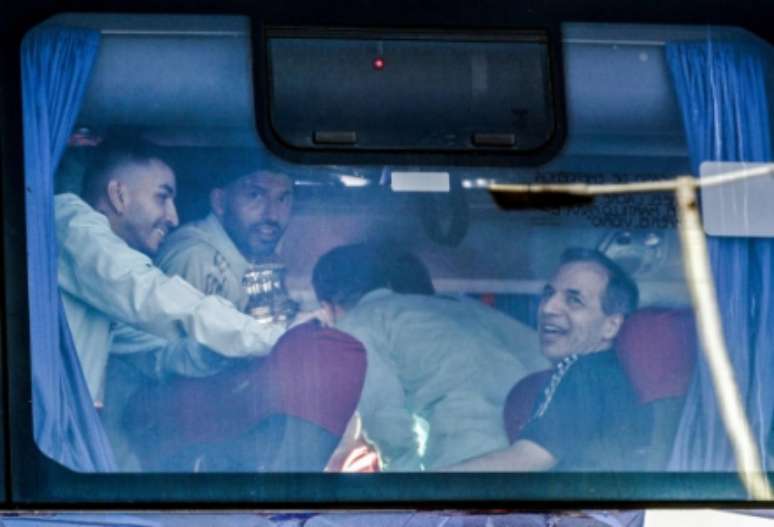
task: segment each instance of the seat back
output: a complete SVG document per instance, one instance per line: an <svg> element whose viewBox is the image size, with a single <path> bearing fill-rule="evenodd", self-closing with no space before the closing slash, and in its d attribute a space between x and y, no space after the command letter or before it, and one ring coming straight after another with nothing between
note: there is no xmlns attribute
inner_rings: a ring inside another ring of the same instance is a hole
<svg viewBox="0 0 774 527"><path fill-rule="evenodd" d="M146 470L190 470L192 461L198 458L201 451L228 453L227 449L239 450L237 445L260 444L256 431L266 437L287 435L290 425L295 431L302 428L294 421L304 421L337 438L343 434L360 398L366 370L366 354L362 344L350 336L333 328L324 327L316 321L311 321L288 330L275 345L271 354L264 358L234 359L231 367L215 375L204 378L175 377L165 382L140 389L133 397L124 414L124 424L139 459ZM274 427L261 428L263 421L278 416L288 418ZM255 468L246 463L242 470L250 470ZM212 461L212 466L222 466Z"/></svg>
<svg viewBox="0 0 774 527"><path fill-rule="evenodd" d="M618 357L640 401L651 415L651 432L644 451L640 452L642 466L650 470L658 470L664 468L671 452L684 401L693 376L698 345L694 318L691 309L678 309L650 307L636 311L627 319L618 336L616 346Z"/></svg>
<svg viewBox="0 0 774 527"><path fill-rule="evenodd" d="M548 370L535 372L523 378L512 388L507 397L503 412L503 418L506 431L511 443L515 442L524 427L532 416L536 404L551 377L553 370Z"/></svg>

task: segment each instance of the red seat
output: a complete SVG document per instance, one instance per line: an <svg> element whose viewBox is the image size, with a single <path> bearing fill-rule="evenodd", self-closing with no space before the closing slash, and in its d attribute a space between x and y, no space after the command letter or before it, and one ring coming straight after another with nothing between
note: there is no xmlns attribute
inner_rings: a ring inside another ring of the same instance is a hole
<svg viewBox="0 0 774 527"><path fill-rule="evenodd" d="M533 414L535 405L552 375L552 370L544 370L530 374L525 377L514 386L508 394L504 408L504 422L507 434L511 443L515 442L521 431Z"/></svg>
<svg viewBox="0 0 774 527"><path fill-rule="evenodd" d="M629 378L640 401L650 413L651 423L650 437L646 448L633 454L640 456L639 465L646 470L663 470L671 453L677 428L681 417L685 396L692 381L698 347L695 323L692 311L687 309L647 308L638 311L628 318L618 337L617 348L619 359Z"/></svg>
<svg viewBox="0 0 774 527"><path fill-rule="evenodd" d="M149 468L154 468L173 452L190 445L215 443L239 437L265 419L274 415L297 417L318 426L336 436L341 436L358 403L366 370L366 353L361 343L338 330L323 327L315 321L300 325L289 331L279 340L268 357L234 362L236 367L207 378L179 378L140 390L133 398L123 420L135 445L150 444L141 455L143 463Z"/></svg>
<svg viewBox="0 0 774 527"><path fill-rule="evenodd" d="M688 309L644 308L634 313L627 319L618 336L616 347L619 359L631 381L640 401L646 403L666 398L681 397L685 395L691 382L696 357L697 343L696 329L692 311Z"/></svg>

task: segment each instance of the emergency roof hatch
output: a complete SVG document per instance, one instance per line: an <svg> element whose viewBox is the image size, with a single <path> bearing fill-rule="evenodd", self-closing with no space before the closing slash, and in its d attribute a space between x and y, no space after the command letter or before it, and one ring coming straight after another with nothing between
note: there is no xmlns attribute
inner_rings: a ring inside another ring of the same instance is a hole
<svg viewBox="0 0 774 527"><path fill-rule="evenodd" d="M311 31L304 29L279 29L268 32L268 47L271 125L278 138L292 147L301 149L336 148L400 151L469 151L498 149L516 153L534 151L546 146L557 132L558 93L553 88L548 34L544 31L510 31L466 33L403 31L379 33L356 31Z"/></svg>

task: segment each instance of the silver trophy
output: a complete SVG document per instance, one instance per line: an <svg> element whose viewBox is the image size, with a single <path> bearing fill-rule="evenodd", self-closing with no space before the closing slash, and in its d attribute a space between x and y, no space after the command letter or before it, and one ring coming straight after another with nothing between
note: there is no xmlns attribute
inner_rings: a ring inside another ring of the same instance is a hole
<svg viewBox="0 0 774 527"><path fill-rule="evenodd" d="M286 322L294 318L298 310L298 304L289 297L285 284L286 268L280 264L264 264L250 266L243 276L242 285L248 295L248 301L245 312L262 323L281 322Z"/></svg>

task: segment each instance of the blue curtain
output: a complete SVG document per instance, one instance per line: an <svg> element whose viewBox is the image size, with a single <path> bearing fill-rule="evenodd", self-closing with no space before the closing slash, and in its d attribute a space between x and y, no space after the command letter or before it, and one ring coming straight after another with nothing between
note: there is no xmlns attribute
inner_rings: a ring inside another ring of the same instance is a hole
<svg viewBox="0 0 774 527"><path fill-rule="evenodd" d="M772 152L768 102L766 96L764 50L753 42L719 42L709 39L704 42L668 43L666 53L681 110L694 173L698 174L700 163L707 160L728 161L770 161ZM736 376L759 447L763 454L774 408L774 311L772 307L773 239L708 237L709 252L722 312L724 333ZM733 451L722 426L707 364L699 360L696 377L689 392L670 464L670 469L682 471L735 470Z"/></svg>
<svg viewBox="0 0 774 527"><path fill-rule="evenodd" d="M54 174L75 122L99 46L100 34L94 31L43 25L29 32L22 43L22 84L27 242L34 436L38 445L45 454L73 469L83 471L101 471L114 469L112 453L90 397L65 317L57 285L56 245L53 214Z"/></svg>

